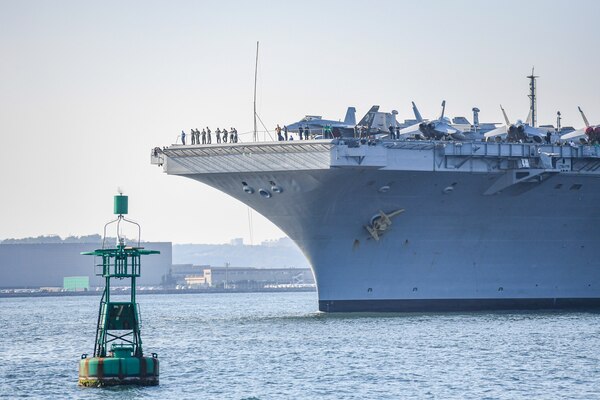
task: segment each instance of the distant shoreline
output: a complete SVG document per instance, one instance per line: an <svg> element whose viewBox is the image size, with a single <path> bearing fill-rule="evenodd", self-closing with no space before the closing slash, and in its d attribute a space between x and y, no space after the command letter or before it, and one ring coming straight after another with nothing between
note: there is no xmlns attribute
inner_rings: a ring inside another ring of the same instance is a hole
<svg viewBox="0 0 600 400"><path fill-rule="evenodd" d="M218 289L214 288L208 289L167 289L145 290L137 290L136 295L157 294L202 294L225 293L262 293L291 292L316 292L316 288L274 288L252 289ZM0 298L13 298L36 297L53 297L76 296L100 296L104 292L102 290L98 291L61 292L30 292L8 293L0 293ZM111 291L111 295L128 295L130 291Z"/></svg>

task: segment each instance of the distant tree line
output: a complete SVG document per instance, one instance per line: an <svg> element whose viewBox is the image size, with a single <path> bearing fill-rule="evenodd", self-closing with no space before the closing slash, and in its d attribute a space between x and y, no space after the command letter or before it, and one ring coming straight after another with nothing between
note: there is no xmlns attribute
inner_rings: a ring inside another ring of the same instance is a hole
<svg viewBox="0 0 600 400"><path fill-rule="evenodd" d="M0 244L50 244L73 243L102 243L102 236L98 234L90 234L92 235L76 236L69 236L63 239L58 235L43 235L36 237L30 237L17 239L11 238L0 241ZM116 238L106 238L111 243L116 242Z"/></svg>

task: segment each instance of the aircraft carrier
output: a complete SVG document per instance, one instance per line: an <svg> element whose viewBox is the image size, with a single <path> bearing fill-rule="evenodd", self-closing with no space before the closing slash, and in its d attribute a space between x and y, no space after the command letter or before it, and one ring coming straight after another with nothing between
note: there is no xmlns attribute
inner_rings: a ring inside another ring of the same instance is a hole
<svg viewBox="0 0 600 400"><path fill-rule="evenodd" d="M311 264L318 288L319 310L327 312L352 311L446 311L450 310L600 308L600 272L597 249L600 236L600 151L597 146L529 143L439 141L433 140L362 140L350 138L322 140L184 146L176 145L153 152L152 163L162 165L167 174L191 178L224 192L246 204L270 220L296 242Z"/></svg>
<svg viewBox="0 0 600 400"><path fill-rule="evenodd" d="M511 122L501 105L506 125L479 122L479 108L473 108L473 126L463 117L451 119L445 116L445 100L438 120L424 120L413 101L414 120L396 123L397 111L382 113L376 105L355 125L354 108L349 107L343 122L324 120L319 116L308 116L292 126L300 134L324 127L314 140L282 141L262 142L209 145L176 145L152 150L151 163L163 167L167 174L191 178L229 194L266 217L294 240L310 262L317 285L320 311L330 312L379 311L439 311L539 309L600 309L600 266L596 249L600 234L600 126L591 126L580 107L585 128L576 132L572 127L561 127L561 113L557 111L557 128L548 125L536 127L536 76L532 68L529 87L530 110L526 121Z"/></svg>

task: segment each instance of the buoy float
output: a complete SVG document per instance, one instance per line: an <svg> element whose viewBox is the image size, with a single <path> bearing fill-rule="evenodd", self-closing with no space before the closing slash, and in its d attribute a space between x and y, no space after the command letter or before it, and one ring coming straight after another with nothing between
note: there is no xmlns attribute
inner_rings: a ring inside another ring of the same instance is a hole
<svg viewBox="0 0 600 400"><path fill-rule="evenodd" d="M104 228L104 237L102 249L80 254L97 256L103 261L96 266L101 270L96 274L105 277L105 287L101 298L93 357L83 354L79 362L79 385L96 387L134 384L149 386L159 384L159 361L156 353L152 353L150 357L144 357L140 332L140 314L136 299L136 280L141 274L141 255L159 254L159 251L143 249L140 245L140 227L137 223L127 220L123 215L128 213L128 198L122 194L114 197L114 213L118 215L117 219L106 224ZM111 301L110 279L125 279L130 278L130 301ZM126 246L125 237L121 235L121 224L127 222L138 226L137 246ZM117 227L117 244L115 248L105 247L107 226L115 223Z"/></svg>

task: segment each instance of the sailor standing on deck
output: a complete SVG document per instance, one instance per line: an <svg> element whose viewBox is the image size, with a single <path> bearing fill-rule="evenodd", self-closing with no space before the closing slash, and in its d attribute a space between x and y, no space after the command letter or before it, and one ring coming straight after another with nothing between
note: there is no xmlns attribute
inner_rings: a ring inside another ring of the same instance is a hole
<svg viewBox="0 0 600 400"><path fill-rule="evenodd" d="M398 126L395 127L396 137L395 137L398 141L400 138L400 127Z"/></svg>
<svg viewBox="0 0 600 400"><path fill-rule="evenodd" d="M221 132L219 128L217 127L216 131L215 132L216 136L216 140L217 144L220 144L221 142L221 135L220 137Z"/></svg>
<svg viewBox="0 0 600 400"><path fill-rule="evenodd" d="M207 127L206 126L207 134L207 144L211 144L212 143L211 134L211 130Z"/></svg>
<svg viewBox="0 0 600 400"><path fill-rule="evenodd" d="M202 144L206 144L206 131L204 128L201 134L202 136Z"/></svg>
<svg viewBox="0 0 600 400"><path fill-rule="evenodd" d="M304 130L304 139L307 140L309 139L310 129L308 125L307 125Z"/></svg>
<svg viewBox="0 0 600 400"><path fill-rule="evenodd" d="M300 126L299 129L299 140L302 140L303 138L303 133L304 131L302 126Z"/></svg>
<svg viewBox="0 0 600 400"><path fill-rule="evenodd" d="M186 134L185 134L184 130L182 130L181 135L182 146L183 145L185 145L185 138Z"/></svg>
<svg viewBox="0 0 600 400"><path fill-rule="evenodd" d="M227 143L228 139L228 132L225 127L223 130L223 142L226 143Z"/></svg>
<svg viewBox="0 0 600 400"><path fill-rule="evenodd" d="M196 136L195 131L192 127L190 134L191 138L191 143L192 145L196 144Z"/></svg>
<svg viewBox="0 0 600 400"><path fill-rule="evenodd" d="M391 139L395 139L395 132L394 127L390 124L388 129L389 131L390 140Z"/></svg>
<svg viewBox="0 0 600 400"><path fill-rule="evenodd" d="M283 125L285 126L283 128L285 141L288 141L288 130L287 126Z"/></svg>
<svg viewBox="0 0 600 400"><path fill-rule="evenodd" d="M282 141L283 139L281 133L281 127L277 124L276 128L275 129L277 135L277 139L278 141Z"/></svg>

